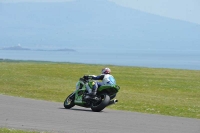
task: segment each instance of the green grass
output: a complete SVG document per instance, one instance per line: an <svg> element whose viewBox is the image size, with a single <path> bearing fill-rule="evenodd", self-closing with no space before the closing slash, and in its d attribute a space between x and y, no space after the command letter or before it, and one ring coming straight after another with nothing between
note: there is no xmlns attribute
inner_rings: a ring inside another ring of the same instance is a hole
<svg viewBox="0 0 200 133"><path fill-rule="evenodd" d="M118 103L109 107L110 109L125 110L129 111L156 114L195 118L200 119L200 71L196 70L188 70L168 69L129 67L119 66L107 66L111 68L113 76L116 78L117 83L121 88L117 96ZM82 64L62 63L40 62L2 61L1 59L0 64L0 94L10 95L52 101L59 102L63 102L68 95L75 89L75 85L79 78L88 74L99 74L104 65L96 65Z"/></svg>
<svg viewBox="0 0 200 133"><path fill-rule="evenodd" d="M38 133L40 132L30 131L18 130L5 128L0 128L0 133Z"/></svg>

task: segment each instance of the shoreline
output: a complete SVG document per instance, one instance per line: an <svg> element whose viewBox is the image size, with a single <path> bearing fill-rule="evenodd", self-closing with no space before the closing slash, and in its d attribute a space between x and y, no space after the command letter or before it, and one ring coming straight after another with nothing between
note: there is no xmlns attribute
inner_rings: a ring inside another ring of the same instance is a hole
<svg viewBox="0 0 200 133"><path fill-rule="evenodd" d="M168 69L179 70L183 70L196 71L200 71L200 69L191 69L175 68L169 68L165 67L167 68L161 67L155 67L139 66L135 66L123 65L107 64L98 64L100 63L95 64L89 63L73 62L56 61L52 61L38 60L26 60L10 59L4 59L0 58L0 62L25 62L29 63L27 62L34 63L54 63L69 64L77 64L92 65L96 65L107 66L111 66L126 67L141 68L157 69Z"/></svg>

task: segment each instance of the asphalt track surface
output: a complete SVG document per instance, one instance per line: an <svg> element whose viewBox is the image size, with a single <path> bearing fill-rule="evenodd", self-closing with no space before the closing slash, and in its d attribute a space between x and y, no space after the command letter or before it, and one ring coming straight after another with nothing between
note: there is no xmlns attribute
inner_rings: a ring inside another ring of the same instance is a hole
<svg viewBox="0 0 200 133"><path fill-rule="evenodd" d="M42 132L59 133L200 133L200 119L193 119L187 118L166 116L160 115L155 115L139 113L124 111L114 111L116 110L105 109L101 112L92 112L90 108L84 108L76 106L71 109L64 109L63 103L50 102L46 101L15 97L11 96L0 95L0 127L12 128L16 129L31 130Z"/></svg>

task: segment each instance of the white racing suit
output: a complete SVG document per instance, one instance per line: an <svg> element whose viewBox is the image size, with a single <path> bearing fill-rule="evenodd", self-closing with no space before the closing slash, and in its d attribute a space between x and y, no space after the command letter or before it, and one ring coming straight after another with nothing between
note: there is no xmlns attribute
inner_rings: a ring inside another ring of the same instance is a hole
<svg viewBox="0 0 200 133"><path fill-rule="evenodd" d="M98 88L103 85L115 85L116 83L115 79L112 75L108 74L102 74L98 76L93 75L85 76L89 78L89 79L98 80L102 80L102 82L95 81L92 85L91 90L89 86L90 85L86 85L87 89L89 94L94 95L96 95L97 89Z"/></svg>

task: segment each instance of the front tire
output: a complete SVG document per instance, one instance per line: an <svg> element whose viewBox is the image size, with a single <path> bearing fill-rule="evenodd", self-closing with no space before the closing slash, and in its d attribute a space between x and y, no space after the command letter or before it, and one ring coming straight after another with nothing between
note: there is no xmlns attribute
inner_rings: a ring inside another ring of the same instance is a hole
<svg viewBox="0 0 200 133"><path fill-rule="evenodd" d="M75 101L75 94L73 93L71 93L66 99L64 102L64 107L67 109L69 109L73 107L74 105L75 107L74 99Z"/></svg>
<svg viewBox="0 0 200 133"><path fill-rule="evenodd" d="M100 99L98 102L92 103L91 107L92 111L96 112L100 112L101 111L109 104L110 98L107 94L103 93L105 94L101 94L98 96Z"/></svg>

